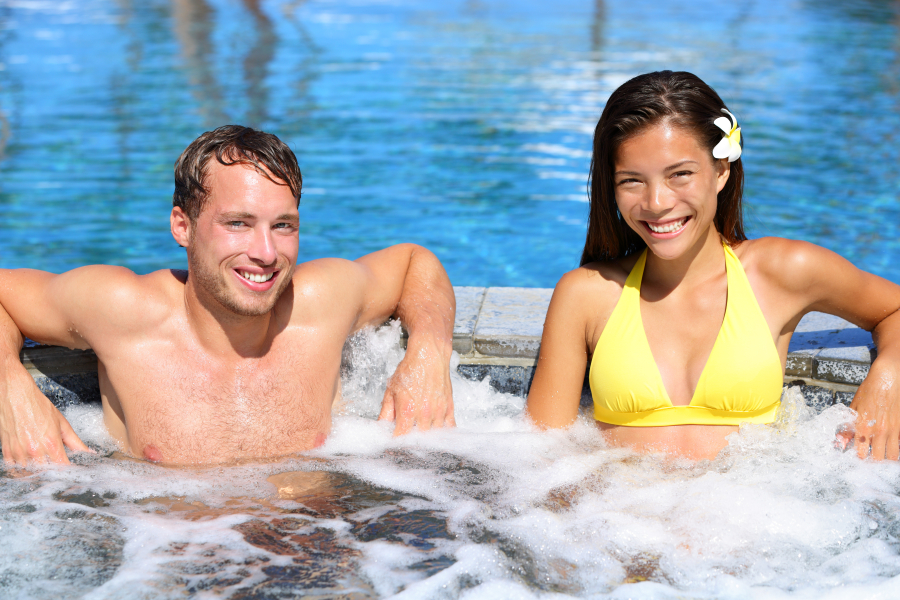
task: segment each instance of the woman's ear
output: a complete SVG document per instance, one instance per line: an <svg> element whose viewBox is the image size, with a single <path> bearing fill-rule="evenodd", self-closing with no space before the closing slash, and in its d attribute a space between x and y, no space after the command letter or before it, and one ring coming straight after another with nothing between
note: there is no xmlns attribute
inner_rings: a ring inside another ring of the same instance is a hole
<svg viewBox="0 0 900 600"><path fill-rule="evenodd" d="M726 158L724 158L715 160L715 166L717 173L717 193L722 191L730 176L730 164Z"/></svg>
<svg viewBox="0 0 900 600"><path fill-rule="evenodd" d="M173 237L178 244L183 247L187 247L191 237L191 223L189 218L182 208L175 206L172 210L170 217L170 226Z"/></svg>

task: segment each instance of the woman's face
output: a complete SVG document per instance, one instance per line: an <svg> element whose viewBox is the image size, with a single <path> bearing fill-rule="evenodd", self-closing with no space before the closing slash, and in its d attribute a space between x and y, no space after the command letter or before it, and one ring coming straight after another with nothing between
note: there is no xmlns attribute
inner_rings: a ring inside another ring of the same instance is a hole
<svg viewBox="0 0 900 600"><path fill-rule="evenodd" d="M614 180L616 201L619 211L629 226L639 234L652 252L662 259L673 259L679 257L696 243L704 240L710 233L717 206L717 195L728 179L730 168L726 159L716 160L708 149L702 147L694 135L686 130L663 122L646 128L620 145L615 162Z"/></svg>

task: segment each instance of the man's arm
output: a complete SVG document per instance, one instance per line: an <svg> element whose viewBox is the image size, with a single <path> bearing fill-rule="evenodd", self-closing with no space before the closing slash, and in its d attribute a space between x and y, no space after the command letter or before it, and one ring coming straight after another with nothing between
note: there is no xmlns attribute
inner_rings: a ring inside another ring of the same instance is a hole
<svg viewBox="0 0 900 600"><path fill-rule="evenodd" d="M19 360L19 354L23 341L23 334L39 342L82 349L91 347L84 335L95 328L96 323L108 321L101 315L110 313L96 298L111 299L123 289L122 282L135 274L117 267L94 266L77 269L60 275L28 269L0 270L0 359L3 369L0 379L0 439L5 462L24 466L29 460L68 463L64 447L80 451L91 451L79 439L63 416L40 391Z"/></svg>
<svg viewBox="0 0 900 600"><path fill-rule="evenodd" d="M389 381L379 419L396 420L395 435L406 433L414 426L424 429L454 425L452 391L449 371L455 315L455 296L448 277L439 260L428 250L412 244L400 244L362 257L355 262L365 268L365 277L363 307L356 325L357 329L369 324L379 324L392 315L399 318L409 334L406 355Z"/></svg>
<svg viewBox="0 0 900 600"><path fill-rule="evenodd" d="M0 378L0 440L4 462L9 465L25 466L28 461L66 463L70 462L65 452L65 446L77 451L91 451L77 436L65 418L37 387L32 378L19 360L19 352L23 343L23 336L5 310L0 305L0 358L3 374Z"/></svg>

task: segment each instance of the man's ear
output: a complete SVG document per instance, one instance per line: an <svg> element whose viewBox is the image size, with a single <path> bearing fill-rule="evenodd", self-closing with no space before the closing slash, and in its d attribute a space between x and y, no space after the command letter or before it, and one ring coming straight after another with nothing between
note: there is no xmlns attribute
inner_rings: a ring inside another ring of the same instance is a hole
<svg viewBox="0 0 900 600"><path fill-rule="evenodd" d="M191 223L189 218L182 208L175 206L172 210L170 218L171 233L176 242L181 246L187 248L191 235Z"/></svg>

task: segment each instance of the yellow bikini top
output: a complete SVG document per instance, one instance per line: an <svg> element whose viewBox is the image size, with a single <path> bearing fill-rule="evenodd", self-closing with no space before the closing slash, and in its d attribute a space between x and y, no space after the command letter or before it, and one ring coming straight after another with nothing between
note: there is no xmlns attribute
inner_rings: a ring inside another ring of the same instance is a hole
<svg viewBox="0 0 900 600"><path fill-rule="evenodd" d="M687 424L722 425L737 425L743 422L772 423L780 403L783 381L782 365L768 327L738 258L726 243L725 248L727 286L727 301L723 323L689 405L673 407L649 347L640 316L640 287L646 262L647 250L642 253L625 282L622 294L599 339L592 358L589 378L596 420L616 425L633 426L663 426Z"/></svg>

